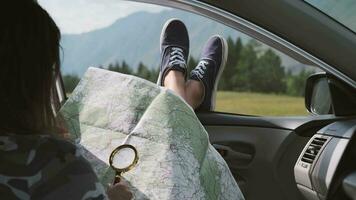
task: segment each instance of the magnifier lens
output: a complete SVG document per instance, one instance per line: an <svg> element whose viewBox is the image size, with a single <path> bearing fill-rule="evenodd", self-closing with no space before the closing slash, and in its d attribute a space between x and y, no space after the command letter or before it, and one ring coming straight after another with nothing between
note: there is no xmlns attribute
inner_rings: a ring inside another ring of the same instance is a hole
<svg viewBox="0 0 356 200"><path fill-rule="evenodd" d="M117 168L118 169L123 169L127 168L134 162L135 158L135 152L133 149L129 148L123 148L116 152L116 153L113 157L112 163L113 167Z"/></svg>

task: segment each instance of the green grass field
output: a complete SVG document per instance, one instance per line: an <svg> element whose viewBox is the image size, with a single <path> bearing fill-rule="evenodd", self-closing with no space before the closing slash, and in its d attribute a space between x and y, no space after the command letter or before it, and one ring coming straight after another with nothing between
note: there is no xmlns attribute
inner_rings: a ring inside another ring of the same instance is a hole
<svg viewBox="0 0 356 200"><path fill-rule="evenodd" d="M216 111L232 113L252 115L269 116L288 116L307 115L308 113L304 105L304 97L295 97L283 95L269 94L252 93L240 92L224 92L222 91L217 93Z"/></svg>
<svg viewBox="0 0 356 200"><path fill-rule="evenodd" d="M296 97L283 95L269 94L258 93L238 92L233 92L219 91L217 95L216 107L215 111L222 112L251 115L264 116L288 116L309 115L304 105L304 97ZM67 98L72 94L68 93L67 92Z"/></svg>

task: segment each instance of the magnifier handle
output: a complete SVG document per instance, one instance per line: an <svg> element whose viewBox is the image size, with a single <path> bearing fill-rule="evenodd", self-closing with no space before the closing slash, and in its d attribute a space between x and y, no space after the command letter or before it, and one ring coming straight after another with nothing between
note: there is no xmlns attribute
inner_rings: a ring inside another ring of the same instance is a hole
<svg viewBox="0 0 356 200"><path fill-rule="evenodd" d="M113 184L119 183L121 180L121 176L119 175L115 175L115 176Z"/></svg>

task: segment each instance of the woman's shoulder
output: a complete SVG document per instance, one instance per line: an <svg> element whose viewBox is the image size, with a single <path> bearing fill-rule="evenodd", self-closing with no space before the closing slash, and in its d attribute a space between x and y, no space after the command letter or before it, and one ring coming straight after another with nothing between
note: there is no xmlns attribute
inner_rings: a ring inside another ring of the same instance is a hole
<svg viewBox="0 0 356 200"><path fill-rule="evenodd" d="M22 185L27 185L23 189L24 194L28 194L32 197L36 196L42 199L50 199L52 195L62 196L67 195L81 199L89 191L96 190L104 196L102 187L98 182L97 178L93 170L89 164L81 155L75 145L63 139L45 135L33 135L29 136L9 134L0 135L0 159L2 163L0 166L0 175L3 180L8 180L5 184L7 188L17 187L19 180Z"/></svg>
<svg viewBox="0 0 356 200"><path fill-rule="evenodd" d="M64 139L49 135L28 135L6 134L0 134L0 156L2 159L6 159L6 157L10 157L16 156L22 160L26 160L26 164L30 164L33 159L40 157L43 159L47 158L48 159L59 156L71 155L75 155L79 156L76 146L70 142Z"/></svg>
<svg viewBox="0 0 356 200"><path fill-rule="evenodd" d="M88 168L88 162L82 157L78 148L70 142L64 139L49 135L28 135L6 134L2 134L0 137L0 159L4 164L0 165L0 174L9 174L9 175L22 173L28 175L32 175L36 172L46 170L47 168L54 173L56 173L54 169L60 169L73 164Z"/></svg>

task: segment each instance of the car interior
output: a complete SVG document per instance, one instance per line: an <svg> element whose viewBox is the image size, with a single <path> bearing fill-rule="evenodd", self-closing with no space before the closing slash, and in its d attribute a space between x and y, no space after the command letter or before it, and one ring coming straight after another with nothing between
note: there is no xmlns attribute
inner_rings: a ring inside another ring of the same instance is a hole
<svg viewBox="0 0 356 200"><path fill-rule="evenodd" d="M267 199L284 200L329 200L356 199L356 84L354 62L356 58L354 54L356 47L356 37L355 33L319 11L309 4L303 1L284 0L273 2L227 0L223 2L210 0L193 1L183 0L137 0L136 2L151 4L177 9L207 18L246 35L281 52L306 66L313 66L318 69L308 76L303 87L303 109L308 113L304 115L276 116L260 115L253 113L228 112L222 109L210 112L196 113L209 134L210 141L228 164L233 175L246 199L251 200ZM63 77L59 77L57 82L58 96L63 105L68 96L64 84Z"/></svg>

